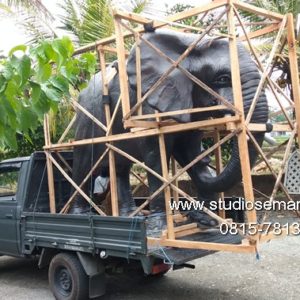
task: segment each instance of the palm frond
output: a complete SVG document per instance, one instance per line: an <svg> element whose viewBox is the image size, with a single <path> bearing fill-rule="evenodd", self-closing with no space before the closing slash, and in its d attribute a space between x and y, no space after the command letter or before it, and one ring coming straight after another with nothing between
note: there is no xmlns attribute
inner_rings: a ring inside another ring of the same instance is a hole
<svg viewBox="0 0 300 300"><path fill-rule="evenodd" d="M69 32L76 37L75 42L77 41L80 45L87 44L111 35L114 33L114 24L111 12L111 5L117 1L107 0L63 0L60 6L64 12L62 17L60 18L63 25L61 28ZM146 9L151 2L150 0L129 0L121 4L120 1L117 2L118 6L126 6L126 8L137 13L140 13Z"/></svg>
<svg viewBox="0 0 300 300"><path fill-rule="evenodd" d="M1 3L11 8L16 8L19 12L24 10L24 8L28 11L37 12L42 15L43 18L45 18L49 19L53 21L55 19L54 17L44 4L43 4L41 0L2 0Z"/></svg>
<svg viewBox="0 0 300 300"><path fill-rule="evenodd" d="M146 10L151 3L151 0L130 0L131 4L132 8L131 7L132 12L137 13L137 14L141 13Z"/></svg>
<svg viewBox="0 0 300 300"><path fill-rule="evenodd" d="M34 44L41 40L48 39L50 39L58 37L58 35L56 31L48 20L41 18L37 15L32 13L29 13L25 11L26 12L19 13L18 16L17 25L22 28L23 31L25 32L29 39L27 43L30 44Z"/></svg>

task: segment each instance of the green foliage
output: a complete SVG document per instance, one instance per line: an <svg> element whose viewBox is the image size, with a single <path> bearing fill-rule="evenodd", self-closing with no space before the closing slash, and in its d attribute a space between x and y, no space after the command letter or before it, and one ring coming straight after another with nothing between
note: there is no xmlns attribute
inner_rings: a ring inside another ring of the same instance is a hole
<svg viewBox="0 0 300 300"><path fill-rule="evenodd" d="M43 151L44 141L43 127L42 125L38 125L36 129L31 132L30 137L25 137L25 136L21 134L17 134L16 139L17 145L17 149L11 149L7 148L3 149L0 149L0 161L4 160L5 159L24 156L28 156L35 151Z"/></svg>
<svg viewBox="0 0 300 300"><path fill-rule="evenodd" d="M38 127L45 113L50 110L57 111L59 103L63 100L70 97L70 88L80 89L84 87L91 74L95 72L96 58L91 54L84 54L77 58L72 56L74 51L72 43L68 38L64 38L51 41L43 41L34 46L28 47L21 45L13 48L10 52L8 58L1 61L0 68L0 148L8 148L17 149L18 134L22 134L29 141L32 134Z"/></svg>
<svg viewBox="0 0 300 300"><path fill-rule="evenodd" d="M167 15L171 15L188 10L189 9L194 8L192 7L194 6L178 3L173 6L169 8L167 7L167 12L166 10ZM186 25L193 26L195 23L197 19L197 16L192 16L194 17L187 18L183 20L182 19L179 23Z"/></svg>
<svg viewBox="0 0 300 300"><path fill-rule="evenodd" d="M62 28L74 36L74 41L80 45L84 45L112 35L114 32L114 26L113 17L111 11L112 4L110 0L63 0L60 6L64 12L61 18ZM132 0L129 2L130 10L136 13L141 13L147 6L151 2L148 0Z"/></svg>
<svg viewBox="0 0 300 300"><path fill-rule="evenodd" d="M113 18L110 12L110 1L104 0L88 0L84 1L76 0L64 0L62 4L59 4L64 11L64 17L60 19L63 24L63 29L73 33L76 38L79 45L83 45L100 39L112 35L114 28Z"/></svg>

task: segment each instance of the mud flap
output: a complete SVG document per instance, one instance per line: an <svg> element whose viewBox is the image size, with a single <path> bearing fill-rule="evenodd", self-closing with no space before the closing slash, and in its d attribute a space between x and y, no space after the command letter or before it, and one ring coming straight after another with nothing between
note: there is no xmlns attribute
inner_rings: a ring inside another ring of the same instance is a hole
<svg viewBox="0 0 300 300"><path fill-rule="evenodd" d="M94 298L99 297L105 294L106 288L106 282L105 269L103 264L100 258L93 255L80 252L77 252L78 257L86 273L89 277L89 296L90 298Z"/></svg>

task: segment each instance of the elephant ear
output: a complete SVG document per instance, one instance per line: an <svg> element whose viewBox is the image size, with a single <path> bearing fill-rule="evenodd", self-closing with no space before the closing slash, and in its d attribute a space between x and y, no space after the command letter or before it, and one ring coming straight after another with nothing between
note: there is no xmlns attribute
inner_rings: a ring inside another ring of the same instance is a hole
<svg viewBox="0 0 300 300"><path fill-rule="evenodd" d="M168 112L191 108L193 107L192 94L193 85L192 81L185 76L179 69L175 68L161 84L148 96L146 100L151 107L161 112ZM153 49L143 41L140 43L141 59L142 95L144 95L159 79L172 65L171 63L161 56ZM143 34L145 35L142 36L159 49L169 57L176 61L188 46L187 41L182 39L180 35L171 31L155 31L157 32ZM134 47L128 59L127 68L128 77L131 88L136 89L136 52ZM190 122L190 114L183 114L172 117L180 122ZM186 59L181 64L184 68L187 63Z"/></svg>

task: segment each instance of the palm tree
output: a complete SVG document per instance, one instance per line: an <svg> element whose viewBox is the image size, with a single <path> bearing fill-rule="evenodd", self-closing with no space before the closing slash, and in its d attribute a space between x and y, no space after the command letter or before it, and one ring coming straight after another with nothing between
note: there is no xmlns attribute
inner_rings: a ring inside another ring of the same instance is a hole
<svg viewBox="0 0 300 300"><path fill-rule="evenodd" d="M46 7L41 0L0 0L0 12L5 16L10 18L15 17L17 25L24 29L26 35L30 37L29 43L34 43L42 39L53 38L59 37L56 31L52 24L55 18Z"/></svg>
<svg viewBox="0 0 300 300"><path fill-rule="evenodd" d="M114 31L113 17L111 13L111 8L114 2L110 0L64 0L60 5L64 12L63 17L60 18L63 25L62 28L69 33L71 33L74 38L74 42L80 45L82 45L93 42L102 38L112 35ZM132 0L123 3L125 7L133 12L140 13L149 5L150 1L148 0Z"/></svg>

